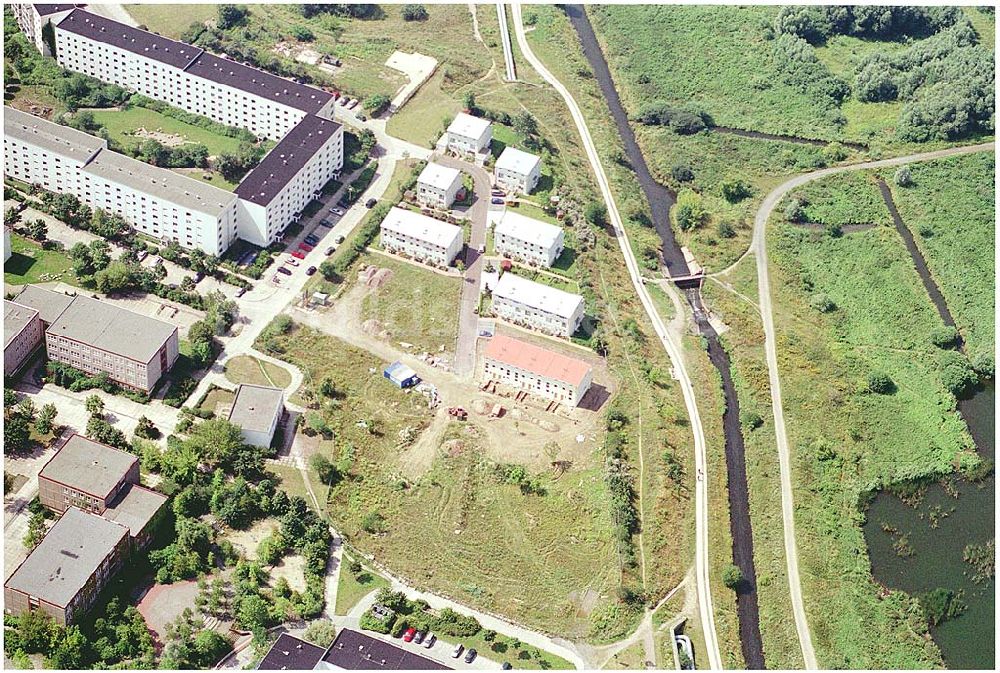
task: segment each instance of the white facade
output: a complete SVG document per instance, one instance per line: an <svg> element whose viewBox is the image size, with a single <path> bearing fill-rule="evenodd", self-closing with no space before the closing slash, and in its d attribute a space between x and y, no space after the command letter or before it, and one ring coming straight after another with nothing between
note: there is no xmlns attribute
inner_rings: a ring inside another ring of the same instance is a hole
<svg viewBox="0 0 1000 673"><path fill-rule="evenodd" d="M584 301L582 296L570 293L517 276L509 271L502 275L495 288L491 288L494 314L515 324L535 329L550 335L569 337L579 328L584 316Z"/></svg>
<svg viewBox="0 0 1000 673"><path fill-rule="evenodd" d="M106 141L5 106L4 111L4 169L7 175L31 184L37 184L50 191L73 194L83 203L121 216L138 231L160 239L173 240L188 248L198 248L212 255L221 255L237 237L237 198L234 194L179 174L106 150Z"/></svg>
<svg viewBox="0 0 1000 673"><path fill-rule="evenodd" d="M508 192L528 195L534 190L540 178L541 162L539 157L512 147L506 147L495 164L494 175L496 185Z"/></svg>
<svg viewBox="0 0 1000 673"><path fill-rule="evenodd" d="M478 154L488 151L492 138L492 130L491 123L487 120L464 113L459 113L455 118L446 131L447 139L447 149L460 154Z"/></svg>
<svg viewBox="0 0 1000 673"><path fill-rule="evenodd" d="M419 203L437 208L446 209L450 208L463 185L461 172L456 169L431 162L424 167L417 180L417 199Z"/></svg>
<svg viewBox="0 0 1000 673"><path fill-rule="evenodd" d="M49 23L56 23L69 14L75 7L74 5L36 5L24 3L10 3L10 7L21 30L29 41L34 44L40 53L47 56L52 56L51 50L44 39L44 30Z"/></svg>
<svg viewBox="0 0 1000 673"><path fill-rule="evenodd" d="M4 304L5 313L4 318L5 344L4 353L4 376L11 376L23 365L25 361L44 340L44 327L38 311L5 299Z"/></svg>
<svg viewBox="0 0 1000 673"><path fill-rule="evenodd" d="M541 397L576 406L580 403L592 384L592 367L584 362L529 343L502 335L496 335L489 341L484 354L484 377L487 381L496 380Z"/></svg>
<svg viewBox="0 0 1000 673"><path fill-rule="evenodd" d="M334 100L328 93L204 52L201 48L175 41L77 9L55 26L57 61L64 68L85 74L228 125L245 128L255 135L277 140L283 137L308 113L332 115Z"/></svg>
<svg viewBox="0 0 1000 673"><path fill-rule="evenodd" d="M497 254L536 266L551 267L561 254L564 248L564 232L560 227L528 217L507 209L499 222L495 225L494 236L494 248Z"/></svg>
<svg viewBox="0 0 1000 673"><path fill-rule="evenodd" d="M451 264L462 248L463 236L461 228L412 211L394 207L390 211L381 224L381 244L386 251L404 254L419 261L443 267Z"/></svg>

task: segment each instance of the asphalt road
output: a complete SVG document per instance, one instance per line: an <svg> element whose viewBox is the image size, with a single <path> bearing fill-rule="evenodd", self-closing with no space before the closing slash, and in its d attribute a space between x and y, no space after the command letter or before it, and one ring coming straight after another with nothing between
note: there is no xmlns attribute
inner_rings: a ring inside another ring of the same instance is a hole
<svg viewBox="0 0 1000 673"><path fill-rule="evenodd" d="M787 181L767 195L757 212L752 243L747 253L756 256L759 303L765 335L765 348L780 469L784 542L790 593L796 628L806 669L818 669L817 661L802 596L795 536L794 503L791 479L790 454L784 419L780 377L779 373L766 243L766 224L776 206L787 193L803 185L841 172L891 167L963 154L996 150L992 142L845 166L834 167L798 176Z"/></svg>
<svg viewBox="0 0 1000 673"><path fill-rule="evenodd" d="M704 433L693 388L685 366L682 348L674 341L658 313L643 283L640 269L633 253L605 173L582 112L571 94L534 54L526 38L519 4L512 4L515 32L520 51L532 66L563 98L576 125L603 198L628 271L637 295L640 299L657 335L669 356L682 391L695 445L695 467L706 477L696 481L695 491L696 509L696 582L703 630L710 668L718 670L722 667L714 621L710 583L708 553L708 505L707 488L708 480Z"/></svg>

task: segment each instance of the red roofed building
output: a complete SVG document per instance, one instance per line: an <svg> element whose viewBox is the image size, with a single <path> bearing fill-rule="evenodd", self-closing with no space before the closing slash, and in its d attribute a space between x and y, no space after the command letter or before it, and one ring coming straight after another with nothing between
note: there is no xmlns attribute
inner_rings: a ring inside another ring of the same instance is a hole
<svg viewBox="0 0 1000 673"><path fill-rule="evenodd" d="M513 338L497 335L491 339L485 350L484 369L485 378L498 380L536 395L577 406L589 389L592 381L592 367L583 361Z"/></svg>

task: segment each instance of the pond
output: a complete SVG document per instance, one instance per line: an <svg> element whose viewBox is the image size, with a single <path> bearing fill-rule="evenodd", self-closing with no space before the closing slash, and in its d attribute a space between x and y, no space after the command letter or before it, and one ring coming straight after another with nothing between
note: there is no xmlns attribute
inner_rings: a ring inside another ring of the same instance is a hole
<svg viewBox="0 0 1000 673"><path fill-rule="evenodd" d="M915 595L941 588L962 593L961 600L968 606L963 614L932 627L931 633L942 652L946 665L954 669L993 669L995 647L995 579L976 583L974 567L963 559L966 546L988 543L995 539L995 478L991 476L977 485L957 478L948 483L930 485L917 506L907 505L896 496L884 491L878 493L870 505L864 530L875 579L883 585ZM995 384L991 382L971 398L960 403L960 410L983 458L993 460L995 449Z"/></svg>

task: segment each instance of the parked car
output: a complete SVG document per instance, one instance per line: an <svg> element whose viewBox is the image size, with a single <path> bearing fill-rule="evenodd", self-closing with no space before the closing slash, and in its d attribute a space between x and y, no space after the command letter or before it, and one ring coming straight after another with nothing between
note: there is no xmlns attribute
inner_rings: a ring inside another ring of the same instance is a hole
<svg viewBox="0 0 1000 673"><path fill-rule="evenodd" d="M311 245L315 245L319 242L319 238L312 234L309 235L303 240L307 243Z"/></svg>
<svg viewBox="0 0 1000 673"><path fill-rule="evenodd" d="M286 263L292 266L299 266L300 262L296 259L291 257L290 258L286 260Z"/></svg>
<svg viewBox="0 0 1000 673"><path fill-rule="evenodd" d="M491 198L491 204L496 205L502 205L504 204L504 200L503 198L499 198L493 197L495 198Z"/></svg>
<svg viewBox="0 0 1000 673"><path fill-rule="evenodd" d="M301 251L297 250L291 253L292 257L299 259L305 259L305 253Z"/></svg>
<svg viewBox="0 0 1000 673"><path fill-rule="evenodd" d="M365 206L370 209L374 207L376 205L377 201L375 198L371 198L366 201Z"/></svg>
<svg viewBox="0 0 1000 673"><path fill-rule="evenodd" d="M340 105L345 106L348 104L349 100L346 96L341 96L338 101Z"/></svg>
<svg viewBox="0 0 1000 673"><path fill-rule="evenodd" d="M286 267L282 266L278 267L277 271L286 275L292 275L292 271Z"/></svg>
<svg viewBox="0 0 1000 673"><path fill-rule="evenodd" d="M334 246L330 246L325 249L324 253L326 256L330 256L336 249Z"/></svg>
<svg viewBox="0 0 1000 673"><path fill-rule="evenodd" d="M410 642L413 641L416 633L416 628L411 627L406 630L403 636L403 640L406 642Z"/></svg>
<svg viewBox="0 0 1000 673"><path fill-rule="evenodd" d="M329 228L333 226L333 222L328 219L325 219L321 220L320 225L321 226Z"/></svg>
<svg viewBox="0 0 1000 673"><path fill-rule="evenodd" d="M427 649L431 649L436 641L436 636L432 633L428 633L424 641L423 647Z"/></svg>
<svg viewBox="0 0 1000 673"><path fill-rule="evenodd" d="M464 646L461 644L457 644L454 648L451 656L454 658L458 658L464 650Z"/></svg>
<svg viewBox="0 0 1000 673"><path fill-rule="evenodd" d="M328 210L332 213L338 216L343 216L344 212L339 208L335 207L332 207Z"/></svg>
<svg viewBox="0 0 1000 673"><path fill-rule="evenodd" d="M467 652L464 658L465 663L470 663L476 658L477 654L477 650L471 647Z"/></svg>
<svg viewBox="0 0 1000 673"><path fill-rule="evenodd" d="M339 199L337 203L339 207L345 208L347 208L351 205L347 202L346 198L346 194Z"/></svg>
<svg viewBox="0 0 1000 673"><path fill-rule="evenodd" d="M140 250L137 255L137 260L141 262L142 261L148 256L148 252L145 250Z"/></svg>
<svg viewBox="0 0 1000 673"><path fill-rule="evenodd" d="M495 189L491 190L491 196L501 197L505 196L505 194L502 190Z"/></svg>
<svg viewBox="0 0 1000 673"><path fill-rule="evenodd" d="M240 287L235 294L235 297L238 298L242 297L246 292L246 288Z"/></svg>
<svg viewBox="0 0 1000 673"><path fill-rule="evenodd" d="M313 275L317 271L317 267L315 266L309 266L306 270L306 275L309 276Z"/></svg>
<svg viewBox="0 0 1000 673"><path fill-rule="evenodd" d="M504 661L502 665L502 670L510 670L512 669L512 665L508 662Z"/></svg>
<svg viewBox="0 0 1000 673"><path fill-rule="evenodd" d="M344 239L344 235L338 235L335 239L335 243L339 245L339 244L343 243Z"/></svg>
<svg viewBox="0 0 1000 673"><path fill-rule="evenodd" d="M307 252L311 252L314 248L314 246L304 242L303 242L299 244L299 249L304 251Z"/></svg>
<svg viewBox="0 0 1000 673"><path fill-rule="evenodd" d="M194 278L194 282L197 283L204 279L205 275L203 272L197 272Z"/></svg>
<svg viewBox="0 0 1000 673"><path fill-rule="evenodd" d="M359 100L355 98L352 98L349 102L347 107L349 108L347 109L354 109L359 104Z"/></svg>
<svg viewBox="0 0 1000 673"><path fill-rule="evenodd" d="M486 250L486 246L485 243L483 244L481 244L478 249L479 253L484 254L485 254Z"/></svg>
<svg viewBox="0 0 1000 673"><path fill-rule="evenodd" d="M425 635L423 631L417 631L412 641L416 644L420 644L424 641Z"/></svg>

